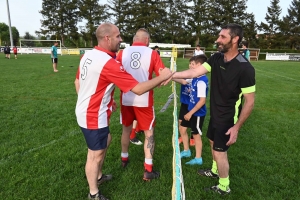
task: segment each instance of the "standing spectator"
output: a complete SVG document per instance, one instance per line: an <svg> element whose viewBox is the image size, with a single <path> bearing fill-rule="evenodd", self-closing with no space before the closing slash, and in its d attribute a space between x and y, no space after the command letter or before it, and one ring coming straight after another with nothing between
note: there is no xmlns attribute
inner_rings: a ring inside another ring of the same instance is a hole
<svg viewBox="0 0 300 200"><path fill-rule="evenodd" d="M155 46L154 49L158 54L159 56L160 54L159 47L157 46Z"/></svg>
<svg viewBox="0 0 300 200"><path fill-rule="evenodd" d="M201 55L205 53L201 50L199 43L196 47L196 48L194 52L194 56Z"/></svg>
<svg viewBox="0 0 300 200"><path fill-rule="evenodd" d="M204 176L214 178L219 178L219 184L208 188L222 195L229 194L231 191L229 187L229 165L227 152L230 146L236 142L238 136L238 132L253 110L255 97L255 71L253 67L245 57L240 54L238 48L243 36L243 31L242 27L236 24L229 24L222 27L217 40L219 52L213 55L202 65L198 68L188 70L174 73L173 79L196 77L211 71L210 113L211 117L209 123L207 135L210 141L213 159L213 164L211 169L203 170L199 170L197 174ZM245 100L240 114L238 109L242 106L241 101L242 94Z"/></svg>
<svg viewBox="0 0 300 200"><path fill-rule="evenodd" d="M121 159L123 168L127 166L129 154L128 154L130 134L132 129L133 120L138 120L139 129L144 131L145 135L144 148L145 157L144 166L144 175L143 179L146 180L154 179L159 177L159 172L153 170L153 157L155 144L154 139L154 135L155 117L153 101L153 90L139 96L131 92L122 93L121 99L121 121L123 126L122 137L122 146ZM132 46L126 48L117 55L117 60L121 62L124 67L124 69L140 82L144 81L151 80L153 72L158 76L160 69L164 69L165 67L160 57L155 51L148 47L150 40L150 35L146 29L141 28L136 32Z"/></svg>
<svg viewBox="0 0 300 200"><path fill-rule="evenodd" d="M58 72L57 67L58 60L57 51L58 42L54 42L54 44L51 48L51 58L54 72Z"/></svg>
<svg viewBox="0 0 300 200"><path fill-rule="evenodd" d="M121 91L126 92L131 91L136 94L141 95L155 87L171 77L172 72L166 68L160 71L160 75L151 80L140 83L124 70L123 66L114 60L115 54L119 49L122 41L118 27L109 23L104 23L97 28L96 33L98 44L94 49L85 53L80 62L78 77L78 83L75 85L78 90L78 98L76 106L76 115L78 124L81 128L88 147L87 159L85 169L87 179L89 186L89 190L88 198L94 200L107 200L98 189L98 185L112 178L112 175L103 175L102 168L107 149L111 141L111 136L108 124L113 107L113 97L115 85L119 87Z"/></svg>
<svg viewBox="0 0 300 200"><path fill-rule="evenodd" d="M7 58L7 46L5 44L3 51L5 55L5 58Z"/></svg>
<svg viewBox="0 0 300 200"><path fill-rule="evenodd" d="M246 41L242 41L242 46L243 50L242 54L249 62L250 60L250 52L248 48L248 42Z"/></svg>
<svg viewBox="0 0 300 200"><path fill-rule="evenodd" d="M13 49L14 54L15 58L16 60L17 58L17 51L18 51L16 46L14 46Z"/></svg>
<svg viewBox="0 0 300 200"><path fill-rule="evenodd" d="M9 45L7 48L7 58L10 59L10 53L11 49Z"/></svg>

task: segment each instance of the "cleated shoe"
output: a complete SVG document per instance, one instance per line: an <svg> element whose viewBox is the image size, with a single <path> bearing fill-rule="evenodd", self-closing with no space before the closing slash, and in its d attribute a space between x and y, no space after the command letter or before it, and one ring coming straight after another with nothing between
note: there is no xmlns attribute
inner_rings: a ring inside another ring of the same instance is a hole
<svg viewBox="0 0 300 200"><path fill-rule="evenodd" d="M202 165L203 163L202 157L200 158L195 158L191 160L190 161L185 163L185 164L190 165Z"/></svg>
<svg viewBox="0 0 300 200"><path fill-rule="evenodd" d="M102 174L102 176L99 180L98 178L97 184L99 185L103 183L104 182L108 181L112 179L112 175L111 174L107 174L107 175Z"/></svg>
<svg viewBox="0 0 300 200"><path fill-rule="evenodd" d="M191 156L191 151L189 150L183 150L185 151L181 151L180 154L180 158L187 158Z"/></svg>
<svg viewBox="0 0 300 200"><path fill-rule="evenodd" d="M213 173L211 170L212 169L208 169L204 170L198 170L198 172L197 172L199 175L208 177L213 178L219 178L218 174Z"/></svg>
<svg viewBox="0 0 300 200"><path fill-rule="evenodd" d="M230 194L231 191L229 187L228 186L226 191L221 190L218 185L214 186L213 186L209 188L204 189L208 191L209 190L211 190L221 195L225 195Z"/></svg>
<svg viewBox="0 0 300 200"><path fill-rule="evenodd" d="M139 139L135 138L134 138L130 140L131 143L137 145L142 145L143 144Z"/></svg>
<svg viewBox="0 0 300 200"><path fill-rule="evenodd" d="M103 196L100 192L100 190L97 194L93 195L92 196L89 192L88 197L88 199L91 200L109 200L109 199Z"/></svg>
<svg viewBox="0 0 300 200"><path fill-rule="evenodd" d="M153 170L152 172L147 172L149 171L145 170L143 178L143 180L148 181L150 181L152 179L159 178L160 174L159 172Z"/></svg>

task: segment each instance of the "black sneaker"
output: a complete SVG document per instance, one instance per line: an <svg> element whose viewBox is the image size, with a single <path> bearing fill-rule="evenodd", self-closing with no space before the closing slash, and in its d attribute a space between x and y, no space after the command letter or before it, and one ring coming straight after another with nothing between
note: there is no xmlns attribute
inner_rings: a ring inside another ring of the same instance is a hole
<svg viewBox="0 0 300 200"><path fill-rule="evenodd" d="M104 182L108 181L112 179L112 175L110 174L104 175L104 173L100 179L99 178L97 182L99 186L101 184Z"/></svg>
<svg viewBox="0 0 300 200"><path fill-rule="evenodd" d="M135 137L136 138L134 138L129 141L133 144L138 145L142 145L143 144L140 140Z"/></svg>
<svg viewBox="0 0 300 200"><path fill-rule="evenodd" d="M149 172L146 170L145 170L143 178L143 180L148 181L150 181L152 179L159 178L160 174L159 172L155 171Z"/></svg>
<svg viewBox="0 0 300 200"><path fill-rule="evenodd" d="M91 200L110 200L104 196L100 193L100 190L98 193L94 195L88 194L88 199Z"/></svg>
<svg viewBox="0 0 300 200"><path fill-rule="evenodd" d="M211 190L221 195L225 195L230 194L231 191L229 187L228 187L226 191L221 190L218 186L218 185L214 186L213 186L209 188L204 189L207 190Z"/></svg>
<svg viewBox="0 0 300 200"><path fill-rule="evenodd" d="M122 160L121 158L121 164L124 169L128 164L129 162L129 158L128 160Z"/></svg>
<svg viewBox="0 0 300 200"><path fill-rule="evenodd" d="M202 169L198 170L198 174L202 176L204 176L212 178L219 178L218 174L213 173L211 170L212 169L200 170Z"/></svg>

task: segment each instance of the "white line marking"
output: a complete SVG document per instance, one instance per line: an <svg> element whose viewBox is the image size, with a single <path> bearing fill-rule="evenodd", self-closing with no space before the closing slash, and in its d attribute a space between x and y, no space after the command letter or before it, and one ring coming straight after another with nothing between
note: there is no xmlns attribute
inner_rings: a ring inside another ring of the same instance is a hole
<svg viewBox="0 0 300 200"><path fill-rule="evenodd" d="M80 129L76 129L66 134L55 140L53 140L48 143L42 145L38 147L32 148L24 152L18 153L16 153L12 155L6 156L8 157L1 158L0 163L0 165L13 159L17 157L18 158L19 156L23 156L27 154L38 150L43 148L54 144L67 138L68 137L75 135L80 133Z"/></svg>

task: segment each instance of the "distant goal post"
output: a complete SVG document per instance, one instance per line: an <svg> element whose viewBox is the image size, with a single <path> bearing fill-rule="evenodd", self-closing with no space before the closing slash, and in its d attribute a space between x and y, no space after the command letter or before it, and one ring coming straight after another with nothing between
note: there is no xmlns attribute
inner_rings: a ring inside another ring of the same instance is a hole
<svg viewBox="0 0 300 200"><path fill-rule="evenodd" d="M28 42L52 42L52 46L54 42L58 42L59 44L58 54L64 55L63 54L62 46L61 44L61 40L43 40L25 39L20 39L20 48L19 52L22 54L25 53L29 54L30 53L38 53L51 54L51 50L49 48L45 49L45 47L41 47L27 46L26 43L28 44Z"/></svg>

